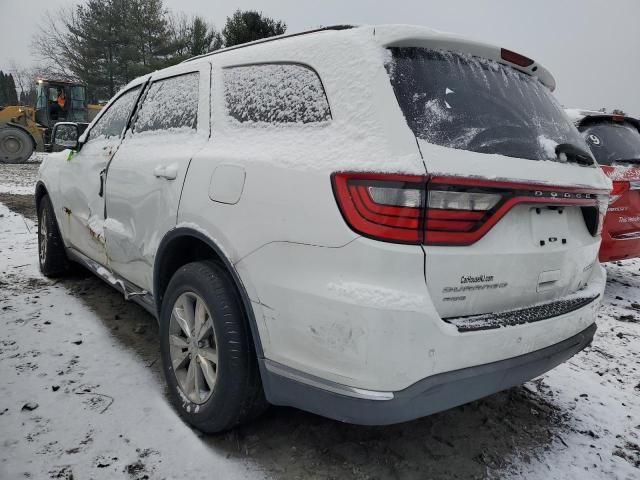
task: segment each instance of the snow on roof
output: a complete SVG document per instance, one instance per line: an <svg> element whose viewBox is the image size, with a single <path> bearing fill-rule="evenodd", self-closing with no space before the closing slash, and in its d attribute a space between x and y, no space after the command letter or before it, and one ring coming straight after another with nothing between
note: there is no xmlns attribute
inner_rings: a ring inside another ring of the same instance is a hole
<svg viewBox="0 0 640 480"><path fill-rule="evenodd" d="M276 42L291 42L299 38L330 33L342 35L346 38L370 38L383 47L418 47L456 51L498 61L528 74L536 77L551 90L555 89L556 83L554 78L544 66L535 61L526 67L516 65L502 59L501 47L471 39L457 34L440 31L421 26L397 24L387 25L368 25L360 26L340 25L322 28L291 34L272 37L208 53L185 61L190 62L218 55L222 55L260 45L269 44Z"/></svg>

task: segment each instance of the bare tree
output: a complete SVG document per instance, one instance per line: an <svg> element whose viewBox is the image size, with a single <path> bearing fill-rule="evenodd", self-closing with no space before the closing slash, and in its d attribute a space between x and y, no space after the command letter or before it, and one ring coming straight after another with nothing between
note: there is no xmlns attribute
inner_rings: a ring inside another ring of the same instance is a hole
<svg viewBox="0 0 640 480"><path fill-rule="evenodd" d="M37 68L33 67L25 67L19 64L13 58L9 63L9 70L12 74L19 94L20 104L29 104L33 103L35 95L35 86L37 79L41 76L38 72Z"/></svg>
<svg viewBox="0 0 640 480"><path fill-rule="evenodd" d="M44 75L50 78L65 80L78 80L78 72L82 71L82 61L76 48L80 40L77 34L72 33L77 30L77 16L74 8L64 7L53 13L47 12L42 23L32 39L31 48L33 55L40 60L39 70Z"/></svg>
<svg viewBox="0 0 640 480"><path fill-rule="evenodd" d="M12 59L9 63L9 70L13 75L18 91L23 94L32 89L39 75L37 69L33 67L25 67L17 63L15 59Z"/></svg>

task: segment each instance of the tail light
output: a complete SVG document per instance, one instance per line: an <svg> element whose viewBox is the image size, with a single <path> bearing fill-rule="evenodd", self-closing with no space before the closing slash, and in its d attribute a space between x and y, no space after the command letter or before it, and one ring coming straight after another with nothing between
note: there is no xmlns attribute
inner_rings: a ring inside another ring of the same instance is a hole
<svg viewBox="0 0 640 480"><path fill-rule="evenodd" d="M417 176L374 174L354 174L342 173L333 175L334 192L343 216L352 229L365 236L381 240L403 243L420 243L423 224L423 210L426 181L425 177Z"/></svg>
<svg viewBox="0 0 640 480"><path fill-rule="evenodd" d="M334 191L339 208L348 225L355 231L365 236L379 240L401 243L457 246L473 244L479 240L503 217L515 206L521 204L573 205L582 207L588 229L593 236L598 235L601 230L608 197L597 190L586 191L572 187L558 187L453 177L433 177L387 174L336 173L332 176Z"/></svg>
<svg viewBox="0 0 640 480"><path fill-rule="evenodd" d="M610 194L609 205L614 203L621 198L623 194L627 192L631 189L631 185L629 181L613 181L613 188Z"/></svg>

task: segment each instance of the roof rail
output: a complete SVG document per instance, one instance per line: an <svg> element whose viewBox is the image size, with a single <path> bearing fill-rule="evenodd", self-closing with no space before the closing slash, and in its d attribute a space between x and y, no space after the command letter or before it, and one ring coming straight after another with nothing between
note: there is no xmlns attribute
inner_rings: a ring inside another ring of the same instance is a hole
<svg viewBox="0 0 640 480"><path fill-rule="evenodd" d="M230 47L217 50L190 58L180 63L185 63L206 57L222 53L251 46L290 38L324 31L328 31L335 30L333 31L345 30L355 28L355 25L336 25L332 26L327 26L301 32L276 36L258 40Z"/></svg>

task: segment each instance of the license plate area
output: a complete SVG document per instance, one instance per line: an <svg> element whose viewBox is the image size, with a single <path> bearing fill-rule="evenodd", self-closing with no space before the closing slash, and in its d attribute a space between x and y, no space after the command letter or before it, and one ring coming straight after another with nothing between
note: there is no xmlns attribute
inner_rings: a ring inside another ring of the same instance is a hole
<svg viewBox="0 0 640 480"><path fill-rule="evenodd" d="M532 229L532 234L534 242L538 247L548 249L555 249L568 246L569 242L568 213L568 207L556 206L548 206L544 207L532 207L530 212Z"/></svg>

